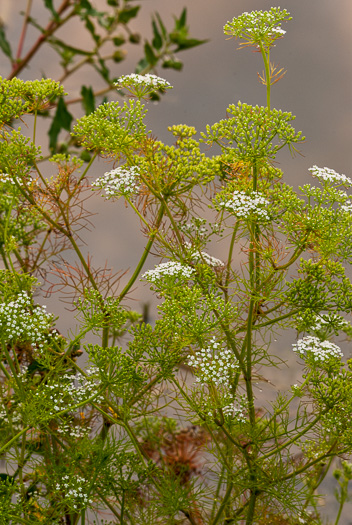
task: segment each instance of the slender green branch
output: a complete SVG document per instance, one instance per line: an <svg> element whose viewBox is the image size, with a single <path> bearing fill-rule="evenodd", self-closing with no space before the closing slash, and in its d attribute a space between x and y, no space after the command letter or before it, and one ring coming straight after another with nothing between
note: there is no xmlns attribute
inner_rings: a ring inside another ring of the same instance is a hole
<svg viewBox="0 0 352 525"><path fill-rule="evenodd" d="M219 522L231 496L233 485L234 484L230 483L224 496L222 502L214 519L211 523L211 525L215 525Z"/></svg>
<svg viewBox="0 0 352 525"><path fill-rule="evenodd" d="M11 445L16 442L19 438L29 430L32 428L31 426L27 426L19 432L12 438L3 445L0 449L0 455Z"/></svg>
<svg viewBox="0 0 352 525"><path fill-rule="evenodd" d="M156 221L153 231L150 233L150 237L148 242L145 247L141 259L137 265L135 270L129 281L119 295L119 300L121 301L132 287L140 273L147 258L149 254L161 223L165 212L165 206L161 205Z"/></svg>

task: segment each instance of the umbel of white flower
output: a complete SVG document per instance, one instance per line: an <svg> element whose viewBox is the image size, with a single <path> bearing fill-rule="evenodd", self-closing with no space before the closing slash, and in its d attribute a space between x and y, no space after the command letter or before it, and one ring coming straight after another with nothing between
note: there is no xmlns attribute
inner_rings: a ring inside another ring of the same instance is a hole
<svg viewBox="0 0 352 525"><path fill-rule="evenodd" d="M152 74L138 75L140 74L130 74L128 75L124 75L120 77L114 85L119 89L124 88L128 90L130 94L139 98L143 98L147 97L157 90L173 89L169 82L162 78Z"/></svg>
<svg viewBox="0 0 352 525"><path fill-rule="evenodd" d="M226 349L222 349L220 343L215 340L213 337L207 348L203 348L194 355L189 357L188 365L193 368L194 372L197 377L196 382L203 384L213 383L218 386L221 385L228 386L235 370L238 368L238 362L230 350Z"/></svg>
<svg viewBox="0 0 352 525"><path fill-rule="evenodd" d="M177 278L181 280L189 280L194 273L194 269L190 267L175 261L171 261L159 264L152 270L147 271L142 275L142 279L144 279L153 284L157 284L169 277L173 278Z"/></svg>
<svg viewBox="0 0 352 525"><path fill-rule="evenodd" d="M212 256L206 252L198 250L194 248L193 247L191 243L187 242L186 241L185 246L185 247L190 250L190 251L189 255L193 261L203 263L208 265L213 268L220 267L224 266L226 264L224 262Z"/></svg>
<svg viewBox="0 0 352 525"><path fill-rule="evenodd" d="M26 341L37 346L42 349L52 324L53 316L47 313L45 306L32 306L30 298L26 292L23 291L18 294L17 299L7 303L0 304L0 329L1 337L4 342L9 342ZM51 337L56 337L52 333Z"/></svg>
<svg viewBox="0 0 352 525"><path fill-rule="evenodd" d="M138 193L140 188L139 185L140 180L139 177L139 168L134 166L135 167L119 167L107 172L101 177L92 183L93 189L102 189L106 193L102 196L108 200L113 197L130 196Z"/></svg>
<svg viewBox="0 0 352 525"><path fill-rule="evenodd" d="M281 10L280 7L273 7L268 11L261 11L244 12L238 17L234 18L231 22L227 22L224 28L224 34L242 39L249 45L259 45L264 43L272 45L274 41L283 36L287 32L281 28L281 22L286 22L292 19L289 13L286 9Z"/></svg>
<svg viewBox="0 0 352 525"><path fill-rule="evenodd" d="M307 336L299 340L298 340L296 344L293 344L293 351L297 353L303 360L307 360L307 358L312 358L316 364L320 364L325 362L333 358L336 359L340 359L343 357L343 353L339 347L333 343L329 341L323 341L316 337L311 336Z"/></svg>
<svg viewBox="0 0 352 525"><path fill-rule="evenodd" d="M229 199L221 200L217 203L217 207L221 209L225 209L240 219L256 218L257 220L266 221L270 220L270 216L267 210L269 206L269 201L262 196L260 192L252 191L249 196L243 191L239 191L235 190Z"/></svg>
<svg viewBox="0 0 352 525"><path fill-rule="evenodd" d="M335 170L326 167L320 168L315 165L311 168L308 168L312 175L318 178L320 182L325 183L323 182L348 187L352 187L352 180L348 177L346 175L337 173Z"/></svg>

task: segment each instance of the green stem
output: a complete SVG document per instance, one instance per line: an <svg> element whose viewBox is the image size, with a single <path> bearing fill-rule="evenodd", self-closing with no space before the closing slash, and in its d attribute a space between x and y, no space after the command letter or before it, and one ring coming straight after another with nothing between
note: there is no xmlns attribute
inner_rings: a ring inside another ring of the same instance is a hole
<svg viewBox="0 0 352 525"><path fill-rule="evenodd" d="M3 445L0 449L0 455L11 445L17 440L31 428L31 426L28 426L23 429L11 439Z"/></svg>
<svg viewBox="0 0 352 525"><path fill-rule="evenodd" d="M162 204L159 211L154 228L150 235L150 239L146 245L141 258L133 274L128 282L125 287L119 295L120 302L125 296L131 288L139 275L148 256L156 236L161 223L162 219L164 215L165 209L164 205Z"/></svg>
<svg viewBox="0 0 352 525"><path fill-rule="evenodd" d="M231 239L228 256L228 261L227 261L225 278L224 289L225 296L226 302L228 299L228 288L230 280L231 265L233 253L234 246L238 229L240 222L241 221L237 221L234 227Z"/></svg>
<svg viewBox="0 0 352 525"><path fill-rule="evenodd" d="M228 487L222 502L214 519L211 524L212 525L216 525L219 521L224 511L229 499L230 498L233 487L233 483L229 483Z"/></svg>
<svg viewBox="0 0 352 525"><path fill-rule="evenodd" d="M251 490L251 493L249 501L249 506L246 521L246 525L252 525L254 516L256 500L258 495L257 491L253 490Z"/></svg>
<svg viewBox="0 0 352 525"><path fill-rule="evenodd" d="M270 48L266 51L262 44L260 44L260 48L264 64L265 74L266 87L267 103L267 108L269 112L271 108L271 86L270 65Z"/></svg>
<svg viewBox="0 0 352 525"><path fill-rule="evenodd" d="M79 179L77 181L77 186L79 186L81 182L85 177L91 166L96 158L98 154L99 153L95 152L94 153L91 158L83 172Z"/></svg>

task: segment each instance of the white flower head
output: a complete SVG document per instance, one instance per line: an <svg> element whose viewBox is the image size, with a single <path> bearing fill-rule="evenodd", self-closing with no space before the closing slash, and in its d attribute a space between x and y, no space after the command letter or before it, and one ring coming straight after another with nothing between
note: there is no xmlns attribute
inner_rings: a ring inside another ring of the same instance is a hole
<svg viewBox="0 0 352 525"><path fill-rule="evenodd" d="M140 74L131 74L127 75L120 76L115 85L118 88L124 88L128 90L130 94L139 98L147 98L154 92L158 90L162 90L171 89L172 87L168 81L162 78L152 74L138 75Z"/></svg>
<svg viewBox="0 0 352 525"><path fill-rule="evenodd" d="M152 270L147 271L142 275L142 279L146 280L153 284L156 284L160 281L162 281L169 277L176 278L179 280L189 280L194 273L194 269L190 267L175 261L170 261L168 262L159 264Z"/></svg>
<svg viewBox="0 0 352 525"><path fill-rule="evenodd" d="M221 267L225 266L225 263L219 259L216 258L207 253L196 249L192 247L192 243L186 242L185 245L190 251L189 257L190 256L191 257L193 261L202 263L214 268Z"/></svg>
<svg viewBox="0 0 352 525"><path fill-rule="evenodd" d="M255 218L258 220L265 222L271 219L268 212L268 208L270 204L268 200L262 196L260 192L252 191L249 195L242 191L235 190L230 198L224 200L220 200L217 204L217 208L224 209L235 215L238 219L246 219Z"/></svg>
<svg viewBox="0 0 352 525"><path fill-rule="evenodd" d="M103 189L105 193L104 198L109 199L113 197L128 196L138 193L139 189L139 167L131 167L125 168L121 166L106 173L101 177L92 183L93 188Z"/></svg>
<svg viewBox="0 0 352 525"><path fill-rule="evenodd" d="M340 359L343 357L343 353L339 347L333 343L329 341L323 341L316 337L311 336L307 336L302 339L298 340L296 344L293 344L293 351L297 353L303 360L310 358L318 365L323 363L332 359Z"/></svg>
<svg viewBox="0 0 352 525"><path fill-rule="evenodd" d="M259 45L263 43L272 43L276 40L284 35L287 32L281 28L281 23L291 20L291 17L286 9L281 10L280 7L273 7L268 11L257 10L250 12L246 12L230 21L224 26L224 33L228 35L243 39L246 43L246 45Z"/></svg>
<svg viewBox="0 0 352 525"><path fill-rule="evenodd" d="M197 378L195 383L205 384L212 383L218 386L221 385L228 386L235 370L237 370L239 366L237 360L230 350L224 349L221 348L219 343L213 337L207 348L203 348L190 357L189 355L188 366L192 367Z"/></svg>
<svg viewBox="0 0 352 525"><path fill-rule="evenodd" d="M9 174L5 173L0 173L0 183L5 184L3 183L9 183L14 185L15 183L13 179Z"/></svg>
<svg viewBox="0 0 352 525"><path fill-rule="evenodd" d="M307 171L309 171L322 182L326 182L331 183L337 185L348 187L352 186L352 180L348 177L346 175L337 173L335 170L326 167L320 168L315 165Z"/></svg>

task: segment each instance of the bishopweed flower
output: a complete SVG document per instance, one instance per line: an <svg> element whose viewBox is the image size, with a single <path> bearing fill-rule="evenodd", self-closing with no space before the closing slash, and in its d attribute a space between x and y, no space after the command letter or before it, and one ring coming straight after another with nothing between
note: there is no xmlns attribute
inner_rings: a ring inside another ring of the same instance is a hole
<svg viewBox="0 0 352 525"><path fill-rule="evenodd" d="M311 168L309 170L313 176L317 177L321 182L326 182L347 187L352 186L352 180L348 177L346 175L337 173L336 171L327 167L321 168L315 165Z"/></svg>
<svg viewBox="0 0 352 525"><path fill-rule="evenodd" d="M281 23L291 20L289 12L285 9L281 10L280 7L273 7L268 11L259 11L245 12L231 21L226 23L224 27L224 34L240 38L246 42L242 45L253 45L255 46L264 44L271 45L276 40L284 35L287 32L281 28Z"/></svg>
<svg viewBox="0 0 352 525"><path fill-rule="evenodd" d="M158 90L162 90L171 89L172 87L169 82L162 78L152 74L138 75L140 74L131 74L127 75L120 76L115 85L118 89L123 88L127 89L131 95L136 97L140 99L144 98L148 98L153 93Z"/></svg>
<svg viewBox="0 0 352 525"><path fill-rule="evenodd" d="M266 221L270 220L270 216L268 212L269 202L268 200L264 198L260 192L253 191L248 195L243 191L235 190L229 198L220 200L216 204L217 209L224 209L235 215L238 219L245 219L256 218L257 220Z"/></svg>
<svg viewBox="0 0 352 525"><path fill-rule="evenodd" d="M238 362L230 350L221 348L220 343L216 342L215 338L212 338L208 347L196 352L194 356L189 356L188 365L194 369L194 372L197 377L196 380L197 383L206 384L210 382L218 386L221 385L228 386L233 373L238 367Z"/></svg>
<svg viewBox="0 0 352 525"><path fill-rule="evenodd" d="M97 188L105 190L105 195L102 196L108 199L113 197L128 196L138 193L139 189L139 167L133 167L125 168L123 167L118 167L106 173L101 177L92 183L93 189Z"/></svg>
<svg viewBox="0 0 352 525"><path fill-rule="evenodd" d="M311 336L307 336L302 339L298 340L296 344L293 344L293 351L295 352L304 360L311 358L317 364L321 364L333 358L335 359L339 359L343 357L343 353L339 347L333 343L329 341L323 341L316 337Z"/></svg>
<svg viewBox="0 0 352 525"><path fill-rule="evenodd" d="M176 278L179 280L189 280L194 273L193 269L178 262L172 261L167 262L159 264L152 270L147 271L142 275L142 279L146 280L153 284L157 284L158 282L163 280L168 277Z"/></svg>
<svg viewBox="0 0 352 525"><path fill-rule="evenodd" d="M18 294L17 299L7 303L3 303L0 307L0 331L3 341L12 343L19 341L26 341L42 349L49 333L53 322L53 315L46 313L46 306L32 306L31 300L27 293L23 291ZM51 337L55 337L54 333L51 333Z"/></svg>
<svg viewBox="0 0 352 525"><path fill-rule="evenodd" d="M214 268L218 267L222 267L226 264L222 261L212 256L206 252L198 250L195 248L193 248L191 243L187 242L185 244L186 248L190 250L189 256L190 256L193 261L206 264L209 266Z"/></svg>

